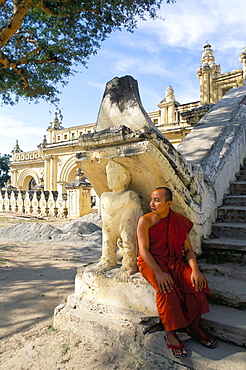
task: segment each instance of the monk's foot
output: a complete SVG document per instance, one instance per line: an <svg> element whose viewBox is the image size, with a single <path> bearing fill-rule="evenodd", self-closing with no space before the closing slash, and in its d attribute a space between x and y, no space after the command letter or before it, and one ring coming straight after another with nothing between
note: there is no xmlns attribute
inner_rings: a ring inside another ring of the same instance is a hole
<svg viewBox="0 0 246 370"><path fill-rule="evenodd" d="M217 340L213 339L211 336L206 333L205 333L199 328L194 329L191 325L187 329L188 334L194 339L207 348L212 349L216 347L217 347Z"/></svg>
<svg viewBox="0 0 246 370"><path fill-rule="evenodd" d="M166 335L165 337L167 344L167 346L171 353L177 358L183 358L187 356L187 352L184 347L183 343L178 339L176 333L173 331L166 331Z"/></svg>

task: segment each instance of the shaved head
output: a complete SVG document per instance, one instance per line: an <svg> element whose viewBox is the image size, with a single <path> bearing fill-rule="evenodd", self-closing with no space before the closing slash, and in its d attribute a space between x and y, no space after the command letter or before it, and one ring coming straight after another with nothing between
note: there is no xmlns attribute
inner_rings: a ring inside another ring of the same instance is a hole
<svg viewBox="0 0 246 370"><path fill-rule="evenodd" d="M158 190L162 189L164 191L164 195L166 199L166 201L172 201L172 193L170 189L166 187L159 187L154 190Z"/></svg>

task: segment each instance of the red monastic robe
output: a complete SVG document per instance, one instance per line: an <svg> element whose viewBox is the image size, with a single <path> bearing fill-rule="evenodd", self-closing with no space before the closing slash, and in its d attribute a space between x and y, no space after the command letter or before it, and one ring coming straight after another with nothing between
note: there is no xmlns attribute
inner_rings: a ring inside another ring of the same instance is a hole
<svg viewBox="0 0 246 370"><path fill-rule="evenodd" d="M185 258L183 249L186 235L194 225L189 219L182 215L175 212L170 209L169 215L158 222L149 229L149 236L150 246L149 250L156 262L163 271L171 276L173 280L173 288L171 292L167 293L160 291L154 273L143 260L141 256L138 257L138 263L139 269L142 275L153 287L156 291L156 302L159 315L166 331L175 330L189 326L195 320L197 316L209 311L207 296L210 292L208 286L198 293L192 285L190 277L192 271Z"/></svg>

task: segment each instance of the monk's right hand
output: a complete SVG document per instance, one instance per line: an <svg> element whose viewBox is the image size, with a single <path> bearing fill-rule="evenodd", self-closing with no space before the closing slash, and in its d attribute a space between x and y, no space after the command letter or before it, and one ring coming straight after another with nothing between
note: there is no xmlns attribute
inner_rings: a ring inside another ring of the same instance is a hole
<svg viewBox="0 0 246 370"><path fill-rule="evenodd" d="M171 291L173 287L173 281L170 275L167 274L163 272L161 272L156 274L156 279L160 290L165 293L171 292Z"/></svg>

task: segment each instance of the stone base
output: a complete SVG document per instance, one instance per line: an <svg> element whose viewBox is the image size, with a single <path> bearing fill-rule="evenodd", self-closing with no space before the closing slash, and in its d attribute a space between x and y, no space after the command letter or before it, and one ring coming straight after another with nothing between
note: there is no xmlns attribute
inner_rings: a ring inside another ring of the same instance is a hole
<svg viewBox="0 0 246 370"><path fill-rule="evenodd" d="M117 267L108 271L99 272L96 264L89 266L84 270L78 269L75 279L75 294L71 297L68 298L68 304L78 306L78 300L83 299L83 301L88 301L122 310L139 312L147 315L156 316L158 315L155 302L155 291L141 275L139 272L132 275L125 281L119 281L116 277L120 267Z"/></svg>
<svg viewBox="0 0 246 370"><path fill-rule="evenodd" d="M103 340L105 335L109 340L108 336L112 335L112 341L123 333L128 338L135 337L137 328L141 327L145 328L145 322L151 321L151 325L158 323L159 319L155 303L155 290L143 278L139 272L130 276L127 281L119 281L116 277L120 267L116 267L108 271L98 271L98 266L95 264L83 269L78 269L75 279L75 293L69 296L66 303L61 304L55 308L54 319L54 326L58 329L91 336L91 332L96 333L97 340Z"/></svg>
<svg viewBox="0 0 246 370"><path fill-rule="evenodd" d="M91 337L93 336L94 340L104 341L106 338L108 342L113 342L117 339L122 339L132 342L136 336L137 332L139 332L140 336L144 334L153 326L159 323L159 317L151 317L137 312L115 309L88 301L77 301L78 306L72 308L67 302L56 307L54 317L54 327L60 330L72 332L76 334ZM73 294L70 298L72 298L74 303L75 296Z"/></svg>
<svg viewBox="0 0 246 370"><path fill-rule="evenodd" d="M120 267L104 272L98 272L96 265L86 267L83 273L82 269L78 269L75 281L75 293L69 296L66 303L62 303L55 308L54 317L54 327L59 330L71 332L79 336L92 338L96 341L114 346L116 344L140 354L141 358L143 352L142 345L146 333L150 331L154 327L159 327L159 319L155 305L155 291L142 277L139 273L132 275L127 282L117 281L115 277Z"/></svg>

